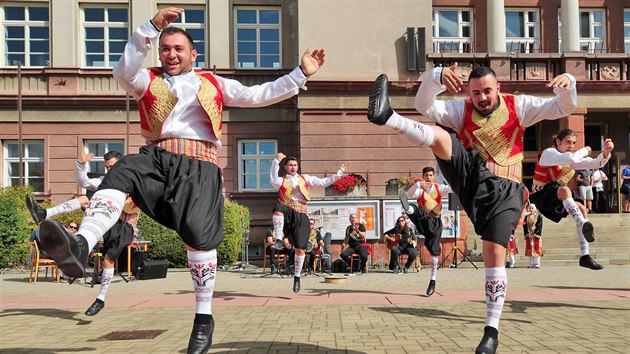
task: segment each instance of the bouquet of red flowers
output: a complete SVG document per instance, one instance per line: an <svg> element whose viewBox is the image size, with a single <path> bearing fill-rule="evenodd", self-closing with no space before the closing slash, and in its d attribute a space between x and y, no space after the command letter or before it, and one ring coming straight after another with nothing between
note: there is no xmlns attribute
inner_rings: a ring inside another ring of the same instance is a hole
<svg viewBox="0 0 630 354"><path fill-rule="evenodd" d="M332 184L334 191L338 193L343 194L351 192L355 189L356 186L367 186L367 181L360 175L352 173L343 176Z"/></svg>

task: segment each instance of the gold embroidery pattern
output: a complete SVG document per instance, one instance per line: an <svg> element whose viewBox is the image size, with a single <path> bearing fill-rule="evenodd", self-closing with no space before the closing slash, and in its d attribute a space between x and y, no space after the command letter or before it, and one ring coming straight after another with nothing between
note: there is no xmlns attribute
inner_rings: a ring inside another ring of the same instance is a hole
<svg viewBox="0 0 630 354"><path fill-rule="evenodd" d="M432 212L438 215L442 212L441 203L438 203L435 199L437 198L438 192L436 189L437 187L434 186L433 192L429 194L425 193L425 199L424 203L422 207L427 214L431 213Z"/></svg>
<svg viewBox="0 0 630 354"><path fill-rule="evenodd" d="M500 165L496 163L491 157L486 160L486 168L491 172L496 175L516 182L521 184L522 178L522 163L517 163L506 166Z"/></svg>
<svg viewBox="0 0 630 354"><path fill-rule="evenodd" d="M162 75L158 75L151 83L149 89L150 93L155 96L155 100L152 105L147 107L145 102L143 102L142 108L145 113L144 116L150 129L149 131L142 129L142 135L143 137L149 140L156 140L160 138L162 129L162 125L173 109L178 101L178 98L169 91L168 86L164 83Z"/></svg>
<svg viewBox="0 0 630 354"><path fill-rule="evenodd" d="M481 116L475 109L472 113L472 121L481 128L472 132L477 140L473 140L471 145L481 153L482 157L487 160L487 155L492 156L496 163L506 166L522 162L524 153L520 152L510 157L511 151L516 142L522 127L517 127L509 138L503 136L501 128L509 120L509 112L503 96L499 96L500 100L500 107L491 114L490 118Z"/></svg>
<svg viewBox="0 0 630 354"><path fill-rule="evenodd" d="M196 75L201 81L201 85L197 97L200 104L208 114L215 134L218 140L221 138L221 133L222 107L216 103L217 88L206 78L200 75Z"/></svg>
<svg viewBox="0 0 630 354"><path fill-rule="evenodd" d="M569 166L571 165L562 165L564 166L559 166L560 168L560 172L558 176L554 176L553 170L549 170L552 175L553 180L558 182L561 186L566 186L573 177L575 173L575 171Z"/></svg>

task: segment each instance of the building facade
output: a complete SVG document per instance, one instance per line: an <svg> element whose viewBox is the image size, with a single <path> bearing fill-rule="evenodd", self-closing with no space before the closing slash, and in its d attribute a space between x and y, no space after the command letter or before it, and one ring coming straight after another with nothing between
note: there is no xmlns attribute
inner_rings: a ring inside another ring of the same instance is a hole
<svg viewBox="0 0 630 354"><path fill-rule="evenodd" d="M269 162L279 152L299 157L301 172L321 176L335 172L342 162L351 162L353 171L367 178L369 197L386 198L386 180L397 177L418 176L424 166L436 164L429 149L415 147L386 130L372 125L366 120L368 92L373 79L382 72L389 74L392 105L402 114L430 123L413 109L414 94L425 73L433 67L455 63L464 75L477 65L488 65L496 71L503 92L532 94L547 97L553 94L544 84L560 72L571 72L578 80L578 108L574 114L558 121L546 121L526 130L525 184L530 184L537 153L549 145L552 134L567 126L580 133L580 143L601 151L604 137L614 138L618 160L628 163L630 117L630 4L627 0L433 0L345 1L323 0L235 0L141 1L124 0L45 1L3 1L0 5L0 37L3 41L0 60L0 185L18 185L21 179L32 186L40 199L51 199L57 203L84 192L76 184L71 170L78 153L91 152L97 156L90 165L91 172L102 172L102 157L109 149L133 154L145 143L140 134L138 108L113 79L111 73L130 34L164 6L184 7L186 11L175 25L186 28L194 38L199 54L196 65L249 85L269 81L294 69L305 49L326 48L326 65L307 83L308 89L298 96L267 108L251 109L225 108L220 164L224 172L225 196L251 208L253 244L261 243L277 195L268 181ZM614 177L607 185L611 210L617 209ZM145 66L159 65L155 50L147 59ZM618 174L618 166L613 162L604 170L609 176ZM314 190L314 197L326 199L325 190ZM465 95L441 95L445 99L465 99ZM23 142L21 173L19 141Z"/></svg>

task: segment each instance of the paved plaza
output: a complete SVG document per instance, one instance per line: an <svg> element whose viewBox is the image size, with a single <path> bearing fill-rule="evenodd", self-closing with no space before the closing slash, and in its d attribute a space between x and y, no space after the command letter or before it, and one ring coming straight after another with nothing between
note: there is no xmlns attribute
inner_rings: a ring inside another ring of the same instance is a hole
<svg viewBox="0 0 630 354"><path fill-rule="evenodd" d="M483 291L484 269L460 268L439 270L436 294L430 297L424 295L430 273L429 268L416 273L396 275L377 271L349 277L345 284L326 284L323 277L308 275L302 278L302 291L298 294L292 293L292 277L264 276L261 269L219 271L213 301L213 309L216 325L212 353L472 353L482 335L486 311ZM99 289L81 281L72 285L52 283L41 278L37 284L28 283L28 273L13 271L0 275L0 353L185 353L194 314L194 298L191 279L186 270L170 269L165 279L123 281L119 276L115 278L107 296L105 309L93 317L84 316L84 311L93 301ZM499 353L630 353L630 265L609 265L602 271L592 271L576 266L545 266L541 269L508 268L509 283L508 296L501 321Z"/></svg>

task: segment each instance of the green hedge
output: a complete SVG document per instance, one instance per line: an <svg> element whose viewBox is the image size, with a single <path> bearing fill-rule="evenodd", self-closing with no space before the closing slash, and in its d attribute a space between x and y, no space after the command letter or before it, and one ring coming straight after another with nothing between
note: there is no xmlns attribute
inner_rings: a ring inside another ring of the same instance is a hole
<svg viewBox="0 0 630 354"><path fill-rule="evenodd" d="M148 251L148 255L149 259L167 259L171 267L187 267L187 256L185 246L176 232L158 223L145 215L141 215L138 224L139 232L143 239L151 242ZM217 249L217 256L218 264L223 265L230 265L236 262L241 252L241 248L243 225L249 225L249 210L245 207L235 202L225 201L224 224L224 239Z"/></svg>
<svg viewBox="0 0 630 354"><path fill-rule="evenodd" d="M36 227L31 221L30 214L26 208L24 201L27 195L33 190L29 187L8 187L0 189L0 268L22 267L26 264L28 251L28 244L24 241L28 241L32 232Z"/></svg>

